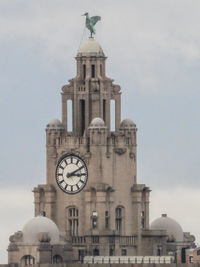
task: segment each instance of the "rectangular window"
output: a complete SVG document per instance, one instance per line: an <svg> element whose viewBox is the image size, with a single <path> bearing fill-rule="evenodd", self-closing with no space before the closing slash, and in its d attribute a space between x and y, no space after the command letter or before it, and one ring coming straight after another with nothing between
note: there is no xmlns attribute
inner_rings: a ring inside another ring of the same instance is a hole
<svg viewBox="0 0 200 267"><path fill-rule="evenodd" d="M85 100L80 100L80 121L81 119L80 123L81 129L81 133L82 137L84 135L85 127Z"/></svg>
<svg viewBox="0 0 200 267"><path fill-rule="evenodd" d="M109 212L107 211L105 211L105 228L108 229L109 227Z"/></svg>
<svg viewBox="0 0 200 267"><path fill-rule="evenodd" d="M104 98L103 103L103 119L106 124L106 101Z"/></svg>
<svg viewBox="0 0 200 267"><path fill-rule="evenodd" d="M193 256L189 256L189 263L193 263Z"/></svg>
<svg viewBox="0 0 200 267"><path fill-rule="evenodd" d="M109 256L113 256L114 254L114 250L115 249L111 248L109 250Z"/></svg>
<svg viewBox="0 0 200 267"><path fill-rule="evenodd" d="M120 218L116 219L116 230L121 231L122 220L123 219Z"/></svg>
<svg viewBox="0 0 200 267"><path fill-rule="evenodd" d="M122 213L121 208L117 208L116 211L116 216L117 218L121 218L122 217Z"/></svg>
<svg viewBox="0 0 200 267"><path fill-rule="evenodd" d="M92 236L92 243L97 243L95 244L99 243L99 236Z"/></svg>
<svg viewBox="0 0 200 267"><path fill-rule="evenodd" d="M102 76L103 73L102 70L102 64L100 64L100 74L102 78L103 74Z"/></svg>
<svg viewBox="0 0 200 267"><path fill-rule="evenodd" d="M95 78L95 65L93 63L91 66L91 77L94 78Z"/></svg>
<svg viewBox="0 0 200 267"><path fill-rule="evenodd" d="M95 211L93 211L92 214L93 217L97 217L98 215L99 214Z"/></svg>
<svg viewBox="0 0 200 267"><path fill-rule="evenodd" d="M69 208L68 213L68 229L70 233L71 236L77 236L78 234L79 221L78 218L78 209L74 208Z"/></svg>
<svg viewBox="0 0 200 267"><path fill-rule="evenodd" d="M72 100L67 100L67 128L68 132L71 132L73 128L73 117L72 104Z"/></svg>
<svg viewBox="0 0 200 267"><path fill-rule="evenodd" d="M93 217L92 220L92 226L93 230L95 228L97 228L97 217Z"/></svg>
<svg viewBox="0 0 200 267"><path fill-rule="evenodd" d="M87 65L83 64L83 79L87 78L86 77L86 66Z"/></svg>
<svg viewBox="0 0 200 267"><path fill-rule="evenodd" d="M127 254L127 250L126 249L122 249L121 252L121 253L122 256L126 256Z"/></svg>
<svg viewBox="0 0 200 267"><path fill-rule="evenodd" d="M85 256L85 251L83 250L78 250L79 256L79 262L80 260L83 264L84 254Z"/></svg>
<svg viewBox="0 0 200 267"><path fill-rule="evenodd" d="M92 214L92 226L93 230L95 228L97 228L97 224L98 214L96 211L93 211Z"/></svg>
<svg viewBox="0 0 200 267"><path fill-rule="evenodd" d="M161 249L159 247L157 250L157 256L161 256Z"/></svg>
<svg viewBox="0 0 200 267"><path fill-rule="evenodd" d="M110 123L111 131L115 131L115 100L112 99L110 102Z"/></svg>
<svg viewBox="0 0 200 267"><path fill-rule="evenodd" d="M141 213L141 228L144 229L145 227L145 214L143 210Z"/></svg>
<svg viewBox="0 0 200 267"><path fill-rule="evenodd" d="M108 229L109 229L109 218L105 218L105 228Z"/></svg>

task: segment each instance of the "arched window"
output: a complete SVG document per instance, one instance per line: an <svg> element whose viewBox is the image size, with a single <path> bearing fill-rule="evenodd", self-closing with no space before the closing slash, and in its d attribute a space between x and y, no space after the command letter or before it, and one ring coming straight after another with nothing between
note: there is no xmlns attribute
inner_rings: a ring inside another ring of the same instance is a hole
<svg viewBox="0 0 200 267"><path fill-rule="evenodd" d="M116 230L120 232L121 233L123 229L124 217L124 208L120 206L118 206L115 210L115 222Z"/></svg>
<svg viewBox="0 0 200 267"><path fill-rule="evenodd" d="M29 255L26 255L22 257L21 261L21 265L24 266L34 265L35 263L35 258L33 256Z"/></svg>
<svg viewBox="0 0 200 267"><path fill-rule="evenodd" d="M54 265L56 263L63 263L63 260L61 256L59 255L54 255L53 257L53 261Z"/></svg>
<svg viewBox="0 0 200 267"><path fill-rule="evenodd" d="M67 208L67 229L69 232L71 236L78 236L79 219L79 212L77 208L75 207L71 207Z"/></svg>

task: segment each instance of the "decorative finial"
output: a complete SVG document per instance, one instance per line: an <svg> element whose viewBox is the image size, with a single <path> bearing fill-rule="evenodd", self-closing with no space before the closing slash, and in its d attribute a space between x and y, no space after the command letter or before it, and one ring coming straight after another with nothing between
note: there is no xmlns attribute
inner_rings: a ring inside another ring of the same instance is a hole
<svg viewBox="0 0 200 267"><path fill-rule="evenodd" d="M85 24L88 29L90 32L90 36L91 38L93 33L94 35L96 32L94 28L95 24L102 19L100 18L102 17L98 16L89 17L89 13L87 11L86 13L81 16L86 16L86 19Z"/></svg>

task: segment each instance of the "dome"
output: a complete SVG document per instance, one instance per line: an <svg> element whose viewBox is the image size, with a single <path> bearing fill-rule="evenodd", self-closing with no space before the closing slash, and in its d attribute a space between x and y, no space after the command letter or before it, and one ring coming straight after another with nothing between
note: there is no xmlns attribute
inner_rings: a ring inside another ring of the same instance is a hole
<svg viewBox="0 0 200 267"><path fill-rule="evenodd" d="M127 118L128 119L124 119L120 124L120 130L128 130L135 129L136 128L136 124L134 124L134 122L132 120Z"/></svg>
<svg viewBox="0 0 200 267"><path fill-rule="evenodd" d="M90 124L89 129L95 129L95 128L99 129L100 128L105 129L106 128L105 123L102 118L96 118L92 119L92 120Z"/></svg>
<svg viewBox="0 0 200 267"><path fill-rule="evenodd" d="M59 232L58 228L54 222L48 218L43 216L37 216L33 218L26 223L23 228L23 240L25 243L32 244L39 242L39 239L41 234L39 233L45 233L49 235L51 245L52 244L58 244L59 242Z"/></svg>
<svg viewBox="0 0 200 267"><path fill-rule="evenodd" d="M96 40L92 37L91 36L88 40L81 45L78 51L78 53L99 53L103 54L103 51L101 47Z"/></svg>
<svg viewBox="0 0 200 267"><path fill-rule="evenodd" d="M181 242L184 240L184 236L182 228L178 222L177 222L173 219L169 217L168 218L166 214L161 214L163 215L159 218L153 221L150 226L150 229L155 230L166 230L167 234L169 238L169 242L171 239L171 241L173 240L177 242Z"/></svg>
<svg viewBox="0 0 200 267"><path fill-rule="evenodd" d="M54 130L64 129L64 127L62 123L57 119L55 118L53 119L47 124L46 129L56 129Z"/></svg>

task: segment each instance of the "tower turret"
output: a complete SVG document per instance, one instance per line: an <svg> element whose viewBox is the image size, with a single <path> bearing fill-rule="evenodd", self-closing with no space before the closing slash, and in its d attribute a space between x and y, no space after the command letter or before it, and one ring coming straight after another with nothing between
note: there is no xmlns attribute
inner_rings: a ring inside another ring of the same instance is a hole
<svg viewBox="0 0 200 267"><path fill-rule="evenodd" d="M98 117L103 119L108 129L110 129L111 118L110 105L112 99L115 103L115 130L119 129L121 114L121 97L120 86L113 84L113 80L107 77L105 71L105 64L106 58L101 47L94 38L89 38L80 48L76 57L77 65L77 74L75 78L71 80L69 85L62 86L62 122L67 132L68 130L68 121L67 107L68 101L72 101L72 131L74 135L79 136L88 135L88 128L92 119Z"/></svg>
<svg viewBox="0 0 200 267"><path fill-rule="evenodd" d="M114 253L119 256L122 252L131 255L139 254L142 246L142 231L148 229L149 223L149 189L144 185L138 185L136 172L137 152L136 136L137 130L135 123L130 119L126 119L121 122L121 90L119 85L115 85L112 80L106 76L106 57L101 47L95 39L91 37L81 45L76 56L77 70L75 77L62 87L62 122L55 119L46 126L47 142L47 186L41 185L34 189L35 197L35 209L36 215L42 211L58 225L60 231L66 234L67 238L71 238L76 258L79 253L107 255ZM115 124L115 129L111 132L111 125ZM71 101L72 111L69 110L69 101ZM70 131L69 125L72 120L72 130ZM112 100L115 105L113 113Z"/></svg>

